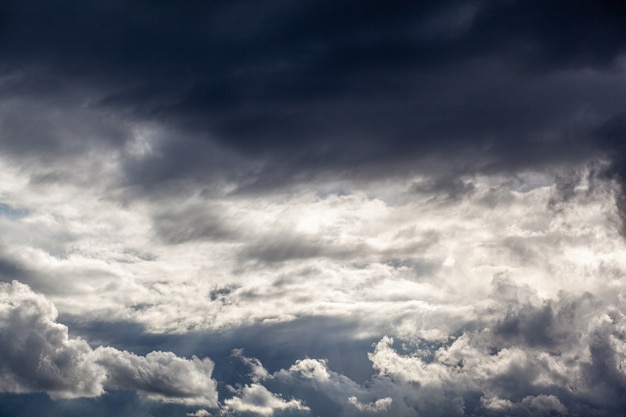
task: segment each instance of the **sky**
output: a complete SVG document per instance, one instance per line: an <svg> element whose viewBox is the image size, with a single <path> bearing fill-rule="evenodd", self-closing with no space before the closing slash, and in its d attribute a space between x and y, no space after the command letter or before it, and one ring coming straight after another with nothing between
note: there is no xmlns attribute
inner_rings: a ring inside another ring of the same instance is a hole
<svg viewBox="0 0 626 417"><path fill-rule="evenodd" d="M175 2L166 0L4 0L0 5L0 416L242 417L459 416L614 416L626 413L626 6L618 0L478 0L474 1L216 0Z"/></svg>

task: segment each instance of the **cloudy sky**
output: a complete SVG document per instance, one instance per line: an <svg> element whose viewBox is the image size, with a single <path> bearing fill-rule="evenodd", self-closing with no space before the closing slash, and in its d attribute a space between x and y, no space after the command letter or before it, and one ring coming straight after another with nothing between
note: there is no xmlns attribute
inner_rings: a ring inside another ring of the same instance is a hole
<svg viewBox="0 0 626 417"><path fill-rule="evenodd" d="M626 413L626 7L619 1L498 0L410 2L299 0L232 1L6 0L0 4L0 416L160 417L343 416L613 416Z"/></svg>

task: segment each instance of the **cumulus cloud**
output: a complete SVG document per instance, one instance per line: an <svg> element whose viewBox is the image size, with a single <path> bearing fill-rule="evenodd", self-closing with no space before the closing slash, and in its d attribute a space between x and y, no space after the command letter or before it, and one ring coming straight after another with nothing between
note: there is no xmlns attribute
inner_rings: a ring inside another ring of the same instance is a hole
<svg viewBox="0 0 626 417"><path fill-rule="evenodd" d="M476 307L475 315L458 320L458 330L444 339L422 339L423 333L414 328L412 339L406 332L403 339L383 337L368 355L373 373L366 381L358 382L331 369L327 360L307 358L298 360L289 367L272 373L271 378L276 387L289 387L304 396L311 398L307 404L314 412L323 409L321 403L330 401L340 408L342 415L380 414L401 416L532 415L610 416L624 409L623 395L626 390L626 350L624 346L626 316L618 294L596 296L589 293L571 294L564 291L555 299L542 298L535 290L498 276L493 280L488 302ZM248 364L254 369L262 366L258 360L249 359ZM310 390L322 394L324 399L309 396ZM261 374L267 375L263 367Z"/></svg>
<svg viewBox="0 0 626 417"><path fill-rule="evenodd" d="M232 356L238 358L246 365L250 368L250 376L253 382L257 383L264 380L273 377L263 366L260 360L256 358L247 357L243 355L243 349L234 349L232 352Z"/></svg>
<svg viewBox="0 0 626 417"><path fill-rule="evenodd" d="M99 347L94 351L93 360L107 371L106 386L115 389L127 389L132 390L149 399L172 403L178 403L188 405L200 405L215 406L217 402L216 382L211 378L214 365L210 359L206 358L201 360L194 356L191 360L180 358L170 352L150 352L145 357L107 347Z"/></svg>
<svg viewBox="0 0 626 417"><path fill-rule="evenodd" d="M251 413L266 416L272 416L276 411L291 410L301 411L305 412L310 410L307 406L303 405L301 401L294 399L287 401L269 391L263 386L259 384L253 383L242 388L236 391L236 396L224 400L224 405L227 410L235 412Z"/></svg>
<svg viewBox="0 0 626 417"><path fill-rule="evenodd" d="M211 417L211 413L204 409L200 409L196 411L191 413L187 413L187 416L190 417Z"/></svg>
<svg viewBox="0 0 626 417"><path fill-rule="evenodd" d="M391 408L393 400L390 396L384 396L385 392L379 391L357 383L348 377L332 370L328 366L327 359L308 359L297 360L291 367L277 371L273 376L280 382L289 386L296 386L322 393L325 401L330 401L336 404L344 415L362 415L372 413L384 413L389 412L394 413L398 411ZM310 404L312 408L315 404Z"/></svg>
<svg viewBox="0 0 626 417"><path fill-rule="evenodd" d="M553 395L541 395L537 396L530 396L526 397L522 400L522 404L527 406L537 415L550 415L555 413L561 415L566 415L567 411L566 407L560 402L558 398Z"/></svg>
<svg viewBox="0 0 626 417"><path fill-rule="evenodd" d="M370 412L377 413L387 411L392 403L393 400L389 397L379 399L372 403L360 403L356 397L353 396L348 398L348 402L356 407L356 409L362 412Z"/></svg>
<svg viewBox="0 0 626 417"><path fill-rule="evenodd" d="M194 357L190 360L178 357L170 352L151 352L144 357L110 347L99 347L92 349L85 340L69 337L67 327L57 322L57 311L52 303L23 284L15 281L11 283L0 283L0 348L2 352L0 390L14 393L45 392L53 398L97 397L105 393L105 389L131 390L149 399L179 404L217 406L216 382L211 378L214 363L208 359L199 359Z"/></svg>
<svg viewBox="0 0 626 417"><path fill-rule="evenodd" d="M507 335L503 335L496 329L501 319L484 320L475 331L466 331L452 342L432 351L432 356L409 347L408 354L399 354L392 338L382 338L369 357L379 376L386 378L402 390L411 389L415 391L411 407L428 413L437 408L437 404L459 404L459 415L476 408L475 395L480 393L482 406L487 409L504 412L512 408L534 409L534 413L548 413L584 415L586 410L602 410L602 415L620 410L624 405L615 393L625 391L624 375L620 364L624 359L621 343L614 344L623 337L624 315L616 301L606 302L585 295L573 298L565 296L548 308L540 304L533 308L542 317L541 321L532 316L523 318L529 321L518 326ZM527 306L519 306L517 315L524 317ZM519 339L526 332L534 334L537 338ZM500 309L502 316L511 316L505 309ZM477 323L465 325L476 327ZM541 336L544 331L548 333L545 337Z"/></svg>
<svg viewBox="0 0 626 417"><path fill-rule="evenodd" d="M53 398L95 397L103 394L107 375L105 370L93 361L93 351L85 340L69 338L67 328L56 322L57 312L54 306L43 297L34 293L26 286L17 282L9 284L4 283L0 284L0 325L2 329L0 340L2 374L0 389L5 392L46 392Z"/></svg>

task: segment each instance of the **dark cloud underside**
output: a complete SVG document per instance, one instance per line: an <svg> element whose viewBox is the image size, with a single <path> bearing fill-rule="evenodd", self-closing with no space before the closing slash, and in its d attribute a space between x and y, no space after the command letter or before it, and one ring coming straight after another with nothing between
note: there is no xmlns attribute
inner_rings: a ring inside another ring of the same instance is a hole
<svg viewBox="0 0 626 417"><path fill-rule="evenodd" d="M570 1L566 7L557 1L400 3L393 6L376 2L188 2L184 7L170 2L27 2L6 3L2 13L5 26L0 52L6 71L38 67L54 84L99 86L99 98L88 105L128 120L153 120L176 129L175 138L166 138L158 146L168 158L149 157L128 161L127 174L131 183L149 184L174 178L215 176L213 149L201 143L209 141L248 157L266 162L251 183L261 186L332 175L393 175L409 170L430 157L446 160L456 172L537 168L580 160L608 151L596 144L594 130L606 117L626 110L622 78L615 74L616 61L626 45L625 11L619 2ZM2 141L12 143L11 135L31 138L27 150L50 152L49 145L68 139L44 138L50 116L25 131L18 116ZM23 94L46 94L45 88L29 85ZM105 136L125 137L104 126L97 128ZM609 146L609 154L624 154L619 147Z"/></svg>

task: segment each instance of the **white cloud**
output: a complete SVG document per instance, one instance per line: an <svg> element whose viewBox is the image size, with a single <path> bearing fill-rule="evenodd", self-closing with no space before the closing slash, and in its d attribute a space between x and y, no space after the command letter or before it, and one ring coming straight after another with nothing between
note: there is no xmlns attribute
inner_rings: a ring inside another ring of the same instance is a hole
<svg viewBox="0 0 626 417"><path fill-rule="evenodd" d="M54 306L44 298L34 293L25 285L14 282L12 284L0 283L0 369L0 391L17 393L30 392L46 392L53 398L95 397L104 393L104 385L107 375L105 370L92 360L93 351L83 339L69 339L67 328L56 322L57 312Z"/></svg>
<svg viewBox="0 0 626 417"><path fill-rule="evenodd" d="M626 350L622 341L626 338L626 315L619 297L596 298L589 293L575 296L564 293L555 300L543 299L530 289L499 278L493 282L495 303L485 304L477 314L482 319L466 321L467 328L460 334L448 340L398 340L385 336L377 343L369 356L374 372L369 380L360 384L330 369L326 360L309 358L296 361L292 366L274 373L275 379L289 386L299 386L321 392L330 400L344 408L344 414L385 411L398 416L435 415L448 416L482 412L545 415L570 415L570 408L576 409L575 416L590 407L619 410L624 405L614 394L626 390ZM352 411L345 408L346 402L354 407ZM421 346L425 342L430 343L430 347Z"/></svg>
<svg viewBox="0 0 626 417"><path fill-rule="evenodd" d="M371 403L360 403L356 397L353 396L348 398L348 402L356 407L356 409L362 412L371 412L375 413L387 411L390 407L393 401L391 397L382 398Z"/></svg>
<svg viewBox="0 0 626 417"><path fill-rule="evenodd" d="M402 415L400 407L391 408L395 401L389 395L392 391L380 384L380 380L373 380L370 386L362 386L346 376L329 369L327 361L323 359L308 359L297 360L290 368L277 371L274 376L277 380L289 386L298 386L323 393L328 399L342 408L342 415L363 415L367 413L379 413L391 411L395 415Z"/></svg>
<svg viewBox="0 0 626 417"><path fill-rule="evenodd" d="M328 367L327 361L323 359L308 359L297 360L288 370L280 370L274 374L275 378L284 383L291 384L298 384L313 388L325 393L339 403L345 402L347 398L353 396L360 397L364 392L361 386L357 384L349 378L331 370Z"/></svg>
<svg viewBox="0 0 626 417"><path fill-rule="evenodd" d="M189 417L211 417L211 413L210 413L205 409L200 409L196 411L191 413L190 413L185 414Z"/></svg>
<svg viewBox="0 0 626 417"><path fill-rule="evenodd" d="M243 363L250 367L251 371L250 376L253 382L257 383L262 381L266 379L274 378L263 366L260 360L256 358L247 357L243 355L243 349L234 349L232 352L232 356L239 358Z"/></svg>
<svg viewBox="0 0 626 417"><path fill-rule="evenodd" d="M211 413L210 413L205 409L200 409L196 411L191 413L190 413L185 414L189 417L211 417Z"/></svg>
<svg viewBox="0 0 626 417"><path fill-rule="evenodd" d="M483 407L488 410L500 411L504 411L510 409L514 406L511 401L492 396L488 397L484 396L480 400Z"/></svg>
<svg viewBox="0 0 626 417"><path fill-rule="evenodd" d="M259 384L254 383L246 386L237 391L237 396L224 400L226 410L237 412L244 412L257 414L265 416L272 416L276 410L284 410L311 411L308 407L302 404L299 400L293 399L287 401L272 393L263 386Z"/></svg>

